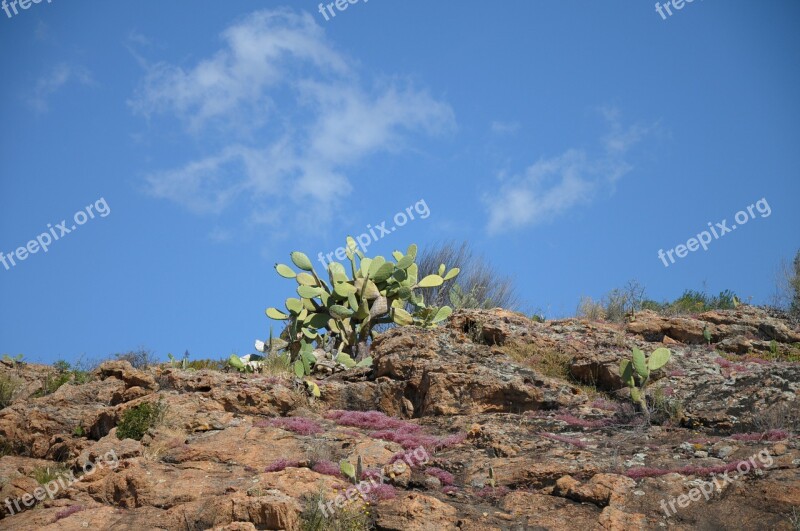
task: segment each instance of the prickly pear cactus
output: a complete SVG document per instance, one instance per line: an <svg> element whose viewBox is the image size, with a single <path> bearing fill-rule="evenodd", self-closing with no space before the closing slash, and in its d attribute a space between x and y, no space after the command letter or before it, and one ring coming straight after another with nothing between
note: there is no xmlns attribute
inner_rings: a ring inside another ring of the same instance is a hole
<svg viewBox="0 0 800 531"><path fill-rule="evenodd" d="M265 310L268 317L288 323L284 336L297 376L308 375L316 360L313 354L313 344L333 344L334 359L348 367L371 364L371 359L367 357L367 342L371 337L374 326L384 323L394 323L401 326L417 325L428 328L435 326L449 317L453 310L448 307L427 307L419 290L439 286L458 275L461 270L454 268L449 270L443 263L437 273L418 279L418 267L416 263L417 245L411 244L405 253L397 251L393 253L393 261L381 256L367 258L358 248L354 239L348 236L346 250L347 266L332 261L323 274L318 273L307 256L301 252L294 252L289 256L296 270L287 264L275 264L275 270L281 277L297 281L296 296L286 299L283 309L272 307Z"/></svg>
<svg viewBox="0 0 800 531"><path fill-rule="evenodd" d="M648 359L645 357L645 353L634 346L632 350L631 360L623 359L620 364L620 375L623 382L629 387L632 401L636 402L649 421L649 410L647 404L647 397L646 392L651 372L660 369L668 363L671 357L670 351L665 348L659 348L652 352ZM638 377L639 384L637 387L637 378Z"/></svg>

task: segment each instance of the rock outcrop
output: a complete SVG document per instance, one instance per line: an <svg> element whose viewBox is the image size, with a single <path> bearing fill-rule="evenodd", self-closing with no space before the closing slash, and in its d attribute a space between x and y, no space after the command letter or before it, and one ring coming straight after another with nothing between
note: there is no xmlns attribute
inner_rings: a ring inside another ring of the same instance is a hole
<svg viewBox="0 0 800 531"><path fill-rule="evenodd" d="M462 310L439 329L394 328L372 343L373 367L334 373L318 382L322 396L314 400L292 376L180 370L161 366L139 371L121 360L102 364L86 384L66 384L44 397L42 380L54 368L16 363L0 365L0 376L17 382L12 404L0 411L0 529L225 529L301 529L302 523L325 517L352 519L350 529L410 530L649 529L797 529L800 509L800 328L763 309L746 307L673 318L642 311L625 325L569 319L541 323L507 310ZM672 361L652 377L653 423L648 425L634 410L619 374L619 364L634 345L648 352L665 345L672 351ZM147 403L159 414L139 441L116 436L127 413ZM338 471L341 459L355 464L360 456L365 471L358 491Z"/></svg>

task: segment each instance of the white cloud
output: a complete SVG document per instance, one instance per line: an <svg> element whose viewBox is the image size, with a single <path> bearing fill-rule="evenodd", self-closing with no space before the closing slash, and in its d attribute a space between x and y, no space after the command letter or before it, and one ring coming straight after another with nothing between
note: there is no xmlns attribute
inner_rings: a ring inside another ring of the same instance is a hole
<svg viewBox="0 0 800 531"><path fill-rule="evenodd" d="M592 157L585 150L571 149L556 157L541 159L526 169L523 174L510 177L501 176L502 183L494 194L483 196L489 215L487 230L492 234L544 223L577 206L591 203L598 195L612 191L615 183L633 168L624 159L624 155L648 133L649 128L636 125L625 128L620 124L616 109L601 109L610 127L610 132L602 138L603 154Z"/></svg>
<svg viewBox="0 0 800 531"><path fill-rule="evenodd" d="M151 39L134 29L129 31L127 38L127 42L130 44L133 44L144 47L148 47L152 45Z"/></svg>
<svg viewBox="0 0 800 531"><path fill-rule="evenodd" d="M498 135L511 134L517 132L520 128L520 124L517 122L513 122L493 121L490 128L493 133Z"/></svg>
<svg viewBox="0 0 800 531"><path fill-rule="evenodd" d="M154 173L146 177L151 194L175 201L198 213L219 213L241 201L250 202L250 222L274 223L287 208L286 201L299 205L313 204L318 220L333 211L332 205L349 195L354 187L346 171L372 154L400 150L408 141L408 133L437 134L455 127L452 109L423 91L395 82L363 86L348 58L335 50L311 15L280 10L256 12L222 32L224 47L187 69L162 62L148 66L144 81L130 104L134 112L149 117L161 114L175 116L196 139L227 140L217 152L189 162L176 169Z"/></svg>
<svg viewBox="0 0 800 531"><path fill-rule="evenodd" d="M29 101L31 106L39 113L47 112L49 108L48 99L54 94L70 82L75 82L85 85L90 85L93 83L91 75L88 70L80 66L62 63L52 68L38 79L34 86L32 98Z"/></svg>
<svg viewBox="0 0 800 531"><path fill-rule="evenodd" d="M604 147L609 155L624 155L629 149L640 141L653 127L647 127L637 124L624 128L619 119L619 112L617 108L602 107L600 111L608 122L610 129L609 133L603 138Z"/></svg>

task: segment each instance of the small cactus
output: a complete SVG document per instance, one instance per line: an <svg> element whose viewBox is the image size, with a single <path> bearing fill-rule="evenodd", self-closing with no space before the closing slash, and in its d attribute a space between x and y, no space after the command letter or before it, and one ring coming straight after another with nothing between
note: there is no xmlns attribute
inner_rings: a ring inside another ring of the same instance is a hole
<svg viewBox="0 0 800 531"><path fill-rule="evenodd" d="M671 358L671 354L669 350L665 348L659 348L652 352L648 359L645 357L645 353L638 348L634 347L632 351L632 360L623 359L620 364L620 375L624 383L630 388L631 400L637 403L649 422L649 410L647 405L646 394L648 384L651 372L659 369L666 365ZM637 375L640 383L638 387L636 384L636 379Z"/></svg>
<svg viewBox="0 0 800 531"><path fill-rule="evenodd" d="M343 460L340 463L340 469L343 474L354 483L357 483L356 474L356 469L349 461Z"/></svg>
<svg viewBox="0 0 800 531"><path fill-rule="evenodd" d="M703 336L709 345L711 344L712 336L712 334L707 324L705 324L703 330Z"/></svg>

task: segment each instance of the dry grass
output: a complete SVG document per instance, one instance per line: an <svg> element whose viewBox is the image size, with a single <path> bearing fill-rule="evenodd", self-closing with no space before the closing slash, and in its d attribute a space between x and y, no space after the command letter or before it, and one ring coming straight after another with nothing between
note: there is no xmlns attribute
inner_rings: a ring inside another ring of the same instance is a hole
<svg viewBox="0 0 800 531"><path fill-rule="evenodd" d="M652 404L651 413L652 417L658 420L662 423L668 419L676 423L680 423L685 416L685 410L683 402L678 399L668 397L662 388L656 388L652 394Z"/></svg>
<svg viewBox="0 0 800 531"><path fill-rule="evenodd" d="M288 354L284 354L279 356L268 356L264 362L261 373L270 376L293 376L292 365Z"/></svg>
<svg viewBox="0 0 800 531"><path fill-rule="evenodd" d="M591 297L583 296L580 301L576 313L577 317L584 318L593 321L600 321L605 319L606 313L602 303L594 301Z"/></svg>
<svg viewBox="0 0 800 531"><path fill-rule="evenodd" d="M40 485L44 485L63 476L67 475L69 471L66 466L59 464L58 465L48 466L40 466L35 468L31 473L31 477L37 481Z"/></svg>
<svg viewBox="0 0 800 531"><path fill-rule="evenodd" d="M758 431L765 432L776 430L781 430L796 434L800 432L800 409L794 403L781 403L772 407L758 415L754 420L754 425Z"/></svg>
<svg viewBox="0 0 800 531"><path fill-rule="evenodd" d="M556 349L544 349L529 343L527 344L510 344L503 347L503 351L515 361L529 367L547 376L566 380L570 379L570 370L571 356L563 352Z"/></svg>
<svg viewBox="0 0 800 531"><path fill-rule="evenodd" d="M604 393L598 390L595 384L587 384L577 381L572 375L570 369L572 361L572 356L560 350L553 348L542 348L533 344L515 344L505 345L502 349L506 354L519 364L529 367L542 374L549 377L564 380L577 387L592 400L605 397Z"/></svg>
<svg viewBox="0 0 800 531"><path fill-rule="evenodd" d="M142 455L145 459L156 462L161 460L164 455L170 450L176 447L178 441L184 441L189 434L183 429L164 427L158 428L157 437L150 444L145 446L143 450Z"/></svg>
<svg viewBox="0 0 800 531"><path fill-rule="evenodd" d="M800 531L800 507L795 507L792 509L792 513L789 519L790 523L793 527L791 528L795 531Z"/></svg>
<svg viewBox="0 0 800 531"><path fill-rule="evenodd" d="M12 404L15 396L22 385L22 381L12 375L0 374L0 410Z"/></svg>

